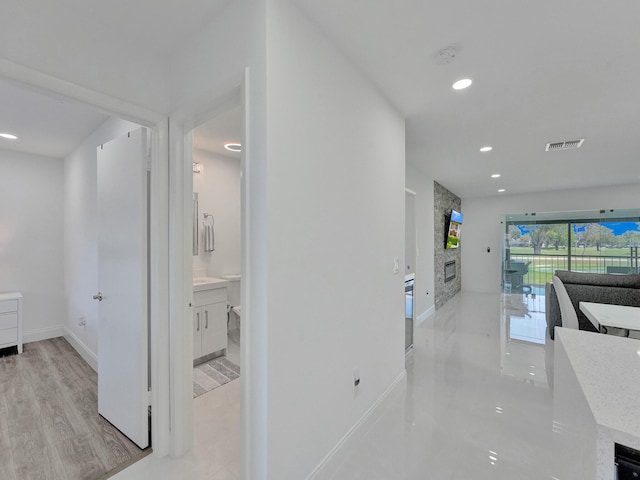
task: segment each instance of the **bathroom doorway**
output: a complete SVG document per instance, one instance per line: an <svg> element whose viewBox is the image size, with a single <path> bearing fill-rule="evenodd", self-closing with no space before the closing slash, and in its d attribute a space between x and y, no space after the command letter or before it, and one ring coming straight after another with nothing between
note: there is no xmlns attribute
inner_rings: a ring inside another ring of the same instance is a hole
<svg viewBox="0 0 640 480"><path fill-rule="evenodd" d="M242 147L241 136L242 112L239 98L213 114L211 119L193 129L193 184L194 200L193 253L193 272L194 284L206 284L208 279L223 280L212 284L226 288L226 307L225 311L227 339L225 356L236 365L240 365L240 326L242 311L240 296L241 290L241 238L241 151ZM210 352L202 351L200 357L207 356ZM203 287L195 286L199 292Z"/></svg>
<svg viewBox="0 0 640 480"><path fill-rule="evenodd" d="M188 228L192 238L191 247L193 279L193 387L194 451L198 452L219 444L224 438L224 447L212 458L209 467L213 470L225 469L231 472L240 472L241 432L241 346L242 304L241 300L242 280L242 133L243 111L240 94L232 96L206 116L206 120L195 127L186 137L185 145L187 152L191 142L193 191L191 223Z"/></svg>

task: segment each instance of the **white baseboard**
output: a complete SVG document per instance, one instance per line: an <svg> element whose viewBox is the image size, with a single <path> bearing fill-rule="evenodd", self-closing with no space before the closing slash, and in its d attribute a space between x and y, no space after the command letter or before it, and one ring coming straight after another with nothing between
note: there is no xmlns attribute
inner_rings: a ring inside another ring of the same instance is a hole
<svg viewBox="0 0 640 480"><path fill-rule="evenodd" d="M97 355L90 350L84 343L67 328L64 326L60 325L53 327L31 330L23 333L23 343L27 343L45 340L60 337L64 337L71 345L92 368L97 373L98 363Z"/></svg>
<svg viewBox="0 0 640 480"><path fill-rule="evenodd" d="M31 330L23 332L23 343L28 343L40 341L58 337L64 336L65 328L62 324L58 326Z"/></svg>
<svg viewBox="0 0 640 480"><path fill-rule="evenodd" d="M431 307L417 317L416 322L416 326L417 326L421 324L429 317L435 313L435 305L432 305Z"/></svg>
<svg viewBox="0 0 640 480"><path fill-rule="evenodd" d="M93 370L97 372L98 366L98 359L97 355L93 352L74 334L69 329L65 327L64 330L64 337L71 345L89 365Z"/></svg>
<svg viewBox="0 0 640 480"><path fill-rule="evenodd" d="M350 429L338 442L332 449L308 476L306 480L314 480L329 463L358 431L369 418L383 403L399 385L406 382L406 370L403 370L399 375L374 403Z"/></svg>

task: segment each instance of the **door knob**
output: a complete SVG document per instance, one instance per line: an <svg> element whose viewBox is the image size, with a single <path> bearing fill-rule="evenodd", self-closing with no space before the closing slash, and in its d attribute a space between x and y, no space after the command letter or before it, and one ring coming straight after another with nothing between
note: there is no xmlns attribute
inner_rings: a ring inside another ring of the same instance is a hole
<svg viewBox="0 0 640 480"><path fill-rule="evenodd" d="M101 301L103 300L103 296L101 292L97 292L99 293L95 295L94 294L92 298L95 300Z"/></svg>

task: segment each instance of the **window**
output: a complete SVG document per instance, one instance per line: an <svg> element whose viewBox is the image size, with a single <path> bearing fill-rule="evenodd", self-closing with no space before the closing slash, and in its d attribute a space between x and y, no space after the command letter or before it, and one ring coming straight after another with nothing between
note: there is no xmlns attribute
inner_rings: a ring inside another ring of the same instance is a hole
<svg viewBox="0 0 640 480"><path fill-rule="evenodd" d="M543 294L545 284L551 281L552 276L556 270L567 270L583 272L627 274L638 273L638 246L640 246L640 215L628 216L615 217L612 210L606 216L602 210L599 215L588 216L588 212L559 213L542 215L506 215L503 266L503 286L505 292Z"/></svg>

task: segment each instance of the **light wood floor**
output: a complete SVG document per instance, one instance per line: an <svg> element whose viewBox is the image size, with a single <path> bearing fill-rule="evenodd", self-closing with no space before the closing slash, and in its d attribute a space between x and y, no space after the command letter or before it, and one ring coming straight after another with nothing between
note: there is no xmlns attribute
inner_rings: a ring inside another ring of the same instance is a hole
<svg viewBox="0 0 640 480"><path fill-rule="evenodd" d="M0 477L4 480L98 480L122 464L129 463L146 454L125 437L98 414L97 401L97 375L63 337L25 344L23 354L0 357Z"/></svg>

